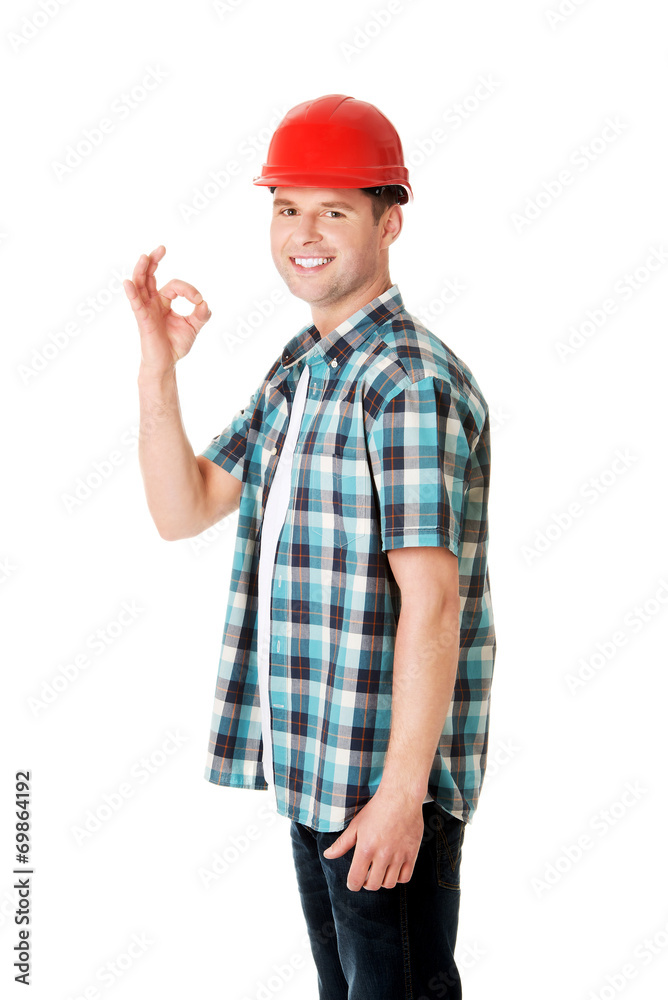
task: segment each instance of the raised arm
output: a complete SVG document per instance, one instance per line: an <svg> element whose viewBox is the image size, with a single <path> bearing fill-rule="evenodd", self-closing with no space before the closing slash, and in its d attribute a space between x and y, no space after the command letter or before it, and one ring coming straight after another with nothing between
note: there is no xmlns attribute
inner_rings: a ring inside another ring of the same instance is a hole
<svg viewBox="0 0 668 1000"><path fill-rule="evenodd" d="M141 362L137 381L140 401L139 459L149 511L162 538L173 540L197 535L239 506L242 482L203 456L196 456L184 430L180 409L175 370L177 362L189 352L200 330L212 314L200 292L192 285L179 279L172 279L159 291L156 286L155 271L166 250L162 244L149 255L141 254L133 273L133 280L124 280L123 285L139 328L141 348ZM180 294L196 306L188 316L180 316L171 309L171 303Z"/></svg>

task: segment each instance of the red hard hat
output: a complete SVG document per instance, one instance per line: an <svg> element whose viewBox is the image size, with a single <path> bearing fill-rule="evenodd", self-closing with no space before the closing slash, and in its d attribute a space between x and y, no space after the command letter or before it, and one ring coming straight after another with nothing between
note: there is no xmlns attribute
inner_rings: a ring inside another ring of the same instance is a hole
<svg viewBox="0 0 668 1000"><path fill-rule="evenodd" d="M403 188L398 203L405 204L413 194L404 162L401 142L398 133L387 117L372 104L339 94L330 94L298 105L288 111L273 134L261 174L253 179L253 184L268 186L300 186L346 188L397 185Z"/></svg>

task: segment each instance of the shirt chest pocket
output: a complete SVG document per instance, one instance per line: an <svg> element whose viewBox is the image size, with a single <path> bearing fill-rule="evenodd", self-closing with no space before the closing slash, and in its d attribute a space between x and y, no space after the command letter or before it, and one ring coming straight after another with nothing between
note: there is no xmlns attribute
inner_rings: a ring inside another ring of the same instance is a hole
<svg viewBox="0 0 668 1000"><path fill-rule="evenodd" d="M364 468L353 448L342 449L336 446L317 446L313 452L302 451L296 455L297 469L294 504L296 521L305 533L305 541L323 549L323 559L329 553L345 548L354 538L364 532L360 519L358 501Z"/></svg>

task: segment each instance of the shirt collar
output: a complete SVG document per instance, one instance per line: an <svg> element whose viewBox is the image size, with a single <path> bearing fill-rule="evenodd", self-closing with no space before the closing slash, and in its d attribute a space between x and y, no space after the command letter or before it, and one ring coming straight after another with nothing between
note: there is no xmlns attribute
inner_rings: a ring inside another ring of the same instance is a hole
<svg viewBox="0 0 668 1000"><path fill-rule="evenodd" d="M312 366L324 362L330 366L334 360L339 366L369 336L373 329L404 308L402 297L396 283L343 321L323 339L314 324L305 327L286 343L281 355L280 375L285 375L290 368L302 361Z"/></svg>

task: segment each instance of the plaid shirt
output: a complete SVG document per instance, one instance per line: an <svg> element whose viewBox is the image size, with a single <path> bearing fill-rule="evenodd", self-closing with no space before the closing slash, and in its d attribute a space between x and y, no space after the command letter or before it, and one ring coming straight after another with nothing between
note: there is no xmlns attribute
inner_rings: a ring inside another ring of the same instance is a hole
<svg viewBox="0 0 668 1000"><path fill-rule="evenodd" d="M458 557L460 589L460 652L454 692L429 777L428 792L447 812L468 823L477 805L487 759L490 692L496 646L487 562L490 451L488 407L469 368L438 338L408 314L396 283L322 338L314 325L306 326L288 342L248 402L201 454L243 482L205 777L215 784L267 790L262 763L262 730L257 653L259 545L266 502L287 429L295 390L304 364L310 365L308 395L295 450L290 501L277 546L271 598L269 697L277 811L319 831L341 831L379 787L390 733L394 643L402 599L385 552L396 547L444 545Z"/></svg>

